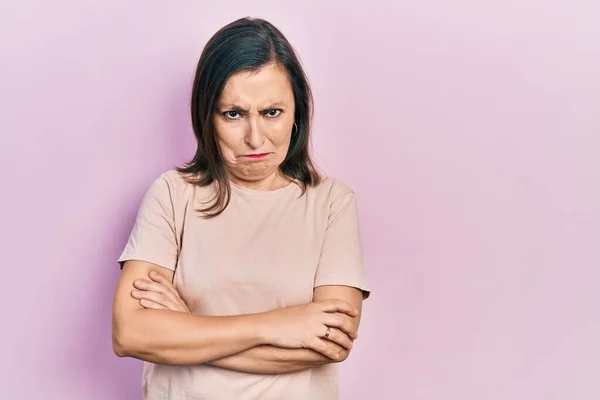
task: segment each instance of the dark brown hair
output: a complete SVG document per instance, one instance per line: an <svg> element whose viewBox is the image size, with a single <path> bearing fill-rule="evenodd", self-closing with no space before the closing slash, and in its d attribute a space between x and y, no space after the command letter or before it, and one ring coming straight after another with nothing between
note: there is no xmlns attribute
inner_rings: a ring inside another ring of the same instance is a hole
<svg viewBox="0 0 600 400"><path fill-rule="evenodd" d="M226 168L219 148L213 119L218 100L229 77L241 71L256 71L269 64L277 64L285 70L290 80L293 91L295 104L295 128L286 157L280 167L280 171L299 185L304 193L307 187L319 184L320 177L310 156L310 135L313 106L312 93L306 76L292 46L280 31L270 23L262 19L242 18L223 27L208 41L199 59L192 91L191 106L192 125L197 142L197 150L192 160L177 169L190 183L200 186L215 185L215 196L207 206L199 210L208 218L216 216L225 210L230 201L231 189Z"/></svg>

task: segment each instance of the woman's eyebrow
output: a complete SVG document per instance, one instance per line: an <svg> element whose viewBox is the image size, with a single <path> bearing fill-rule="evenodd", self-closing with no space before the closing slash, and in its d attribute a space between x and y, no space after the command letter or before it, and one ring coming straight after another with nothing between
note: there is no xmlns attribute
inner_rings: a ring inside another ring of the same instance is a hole
<svg viewBox="0 0 600 400"><path fill-rule="evenodd" d="M220 110L226 109L233 110L249 111L248 110L241 106L234 103L219 103L216 107ZM286 105L282 102L274 102L259 110L260 112L264 112L272 109L284 107Z"/></svg>
<svg viewBox="0 0 600 400"><path fill-rule="evenodd" d="M243 110L243 107L240 106L233 103L218 103L217 106L218 109L228 109Z"/></svg>
<svg viewBox="0 0 600 400"><path fill-rule="evenodd" d="M282 102L274 102L270 104L265 108L261 111L271 110L271 109L284 107L286 105Z"/></svg>

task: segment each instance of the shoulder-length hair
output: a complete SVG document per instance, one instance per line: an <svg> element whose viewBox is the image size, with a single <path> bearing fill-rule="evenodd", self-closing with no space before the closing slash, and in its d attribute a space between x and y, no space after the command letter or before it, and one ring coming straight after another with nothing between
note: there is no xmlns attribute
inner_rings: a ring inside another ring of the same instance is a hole
<svg viewBox="0 0 600 400"><path fill-rule="evenodd" d="M219 98L228 79L234 74L244 71L256 71L265 66L275 63L286 71L292 86L295 104L295 128L286 157L279 168L284 175L299 184L304 194L308 186L319 185L320 177L310 155L310 135L313 110L313 99L308 80L294 49L282 33L270 23L262 19L241 18L225 26L215 33L203 49L196 71L191 100L191 115L193 131L197 140L197 149L193 159L177 169L188 182L200 186L215 185L215 195L206 207L200 209L206 218L214 217L223 212L230 202L231 188L227 172L218 143L213 119Z"/></svg>

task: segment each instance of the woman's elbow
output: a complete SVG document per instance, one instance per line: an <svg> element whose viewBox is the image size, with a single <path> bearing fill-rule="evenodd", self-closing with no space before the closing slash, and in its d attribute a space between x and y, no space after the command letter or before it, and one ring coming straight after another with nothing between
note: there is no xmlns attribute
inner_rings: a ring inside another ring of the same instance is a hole
<svg viewBox="0 0 600 400"><path fill-rule="evenodd" d="M131 323L126 323L115 318L112 325L112 344L114 353L119 357L133 357L136 353L136 349L140 346L138 334L137 336L134 327ZM131 321L132 317L125 320Z"/></svg>
<svg viewBox="0 0 600 400"><path fill-rule="evenodd" d="M128 357L130 354L130 344L129 346L130 341L127 340L127 332L122 328L113 324L112 333L112 344L115 355L121 358L124 357Z"/></svg>
<svg viewBox="0 0 600 400"><path fill-rule="evenodd" d="M121 358L128 357L153 362L167 363L159 356L156 351L158 347L156 341L151 340L148 336L147 331L137 318L125 318L120 321L114 321L112 327L112 344L115 355ZM161 354L164 355L169 352L162 351Z"/></svg>

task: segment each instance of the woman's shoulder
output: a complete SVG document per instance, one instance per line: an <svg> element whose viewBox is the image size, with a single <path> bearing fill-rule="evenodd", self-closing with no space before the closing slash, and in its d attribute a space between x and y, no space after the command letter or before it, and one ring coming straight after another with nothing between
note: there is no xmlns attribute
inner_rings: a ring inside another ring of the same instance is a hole
<svg viewBox="0 0 600 400"><path fill-rule="evenodd" d="M197 177L191 174L186 174L182 173L175 169L171 169L165 171L158 176L156 180L161 180L166 182L170 186L175 189L180 190L191 189L199 187L195 182L197 181Z"/></svg>
<svg viewBox="0 0 600 400"><path fill-rule="evenodd" d="M158 186L164 188L164 191L172 192L176 191L180 191L190 185L183 175L176 170L172 169L163 172L156 176L152 182L151 187L155 187Z"/></svg>
<svg viewBox="0 0 600 400"><path fill-rule="evenodd" d="M193 177L181 173L175 169L170 169L159 174L155 179L152 186L159 186L163 188L162 193L169 196L172 202L176 202L180 201L187 202L189 198L194 198L199 195L202 195L206 190L207 194L211 189L208 187L200 187L194 184Z"/></svg>
<svg viewBox="0 0 600 400"><path fill-rule="evenodd" d="M321 181L318 185L310 187L308 191L312 191L316 196L328 198L331 202L341 197L348 195L354 195L354 190L346 181L339 178L334 177L330 176L322 176Z"/></svg>
<svg viewBox="0 0 600 400"><path fill-rule="evenodd" d="M189 185L188 181L184 175L179 172L175 169L171 169L161 173L157 178L157 180L162 180L166 182L173 187L184 187Z"/></svg>

